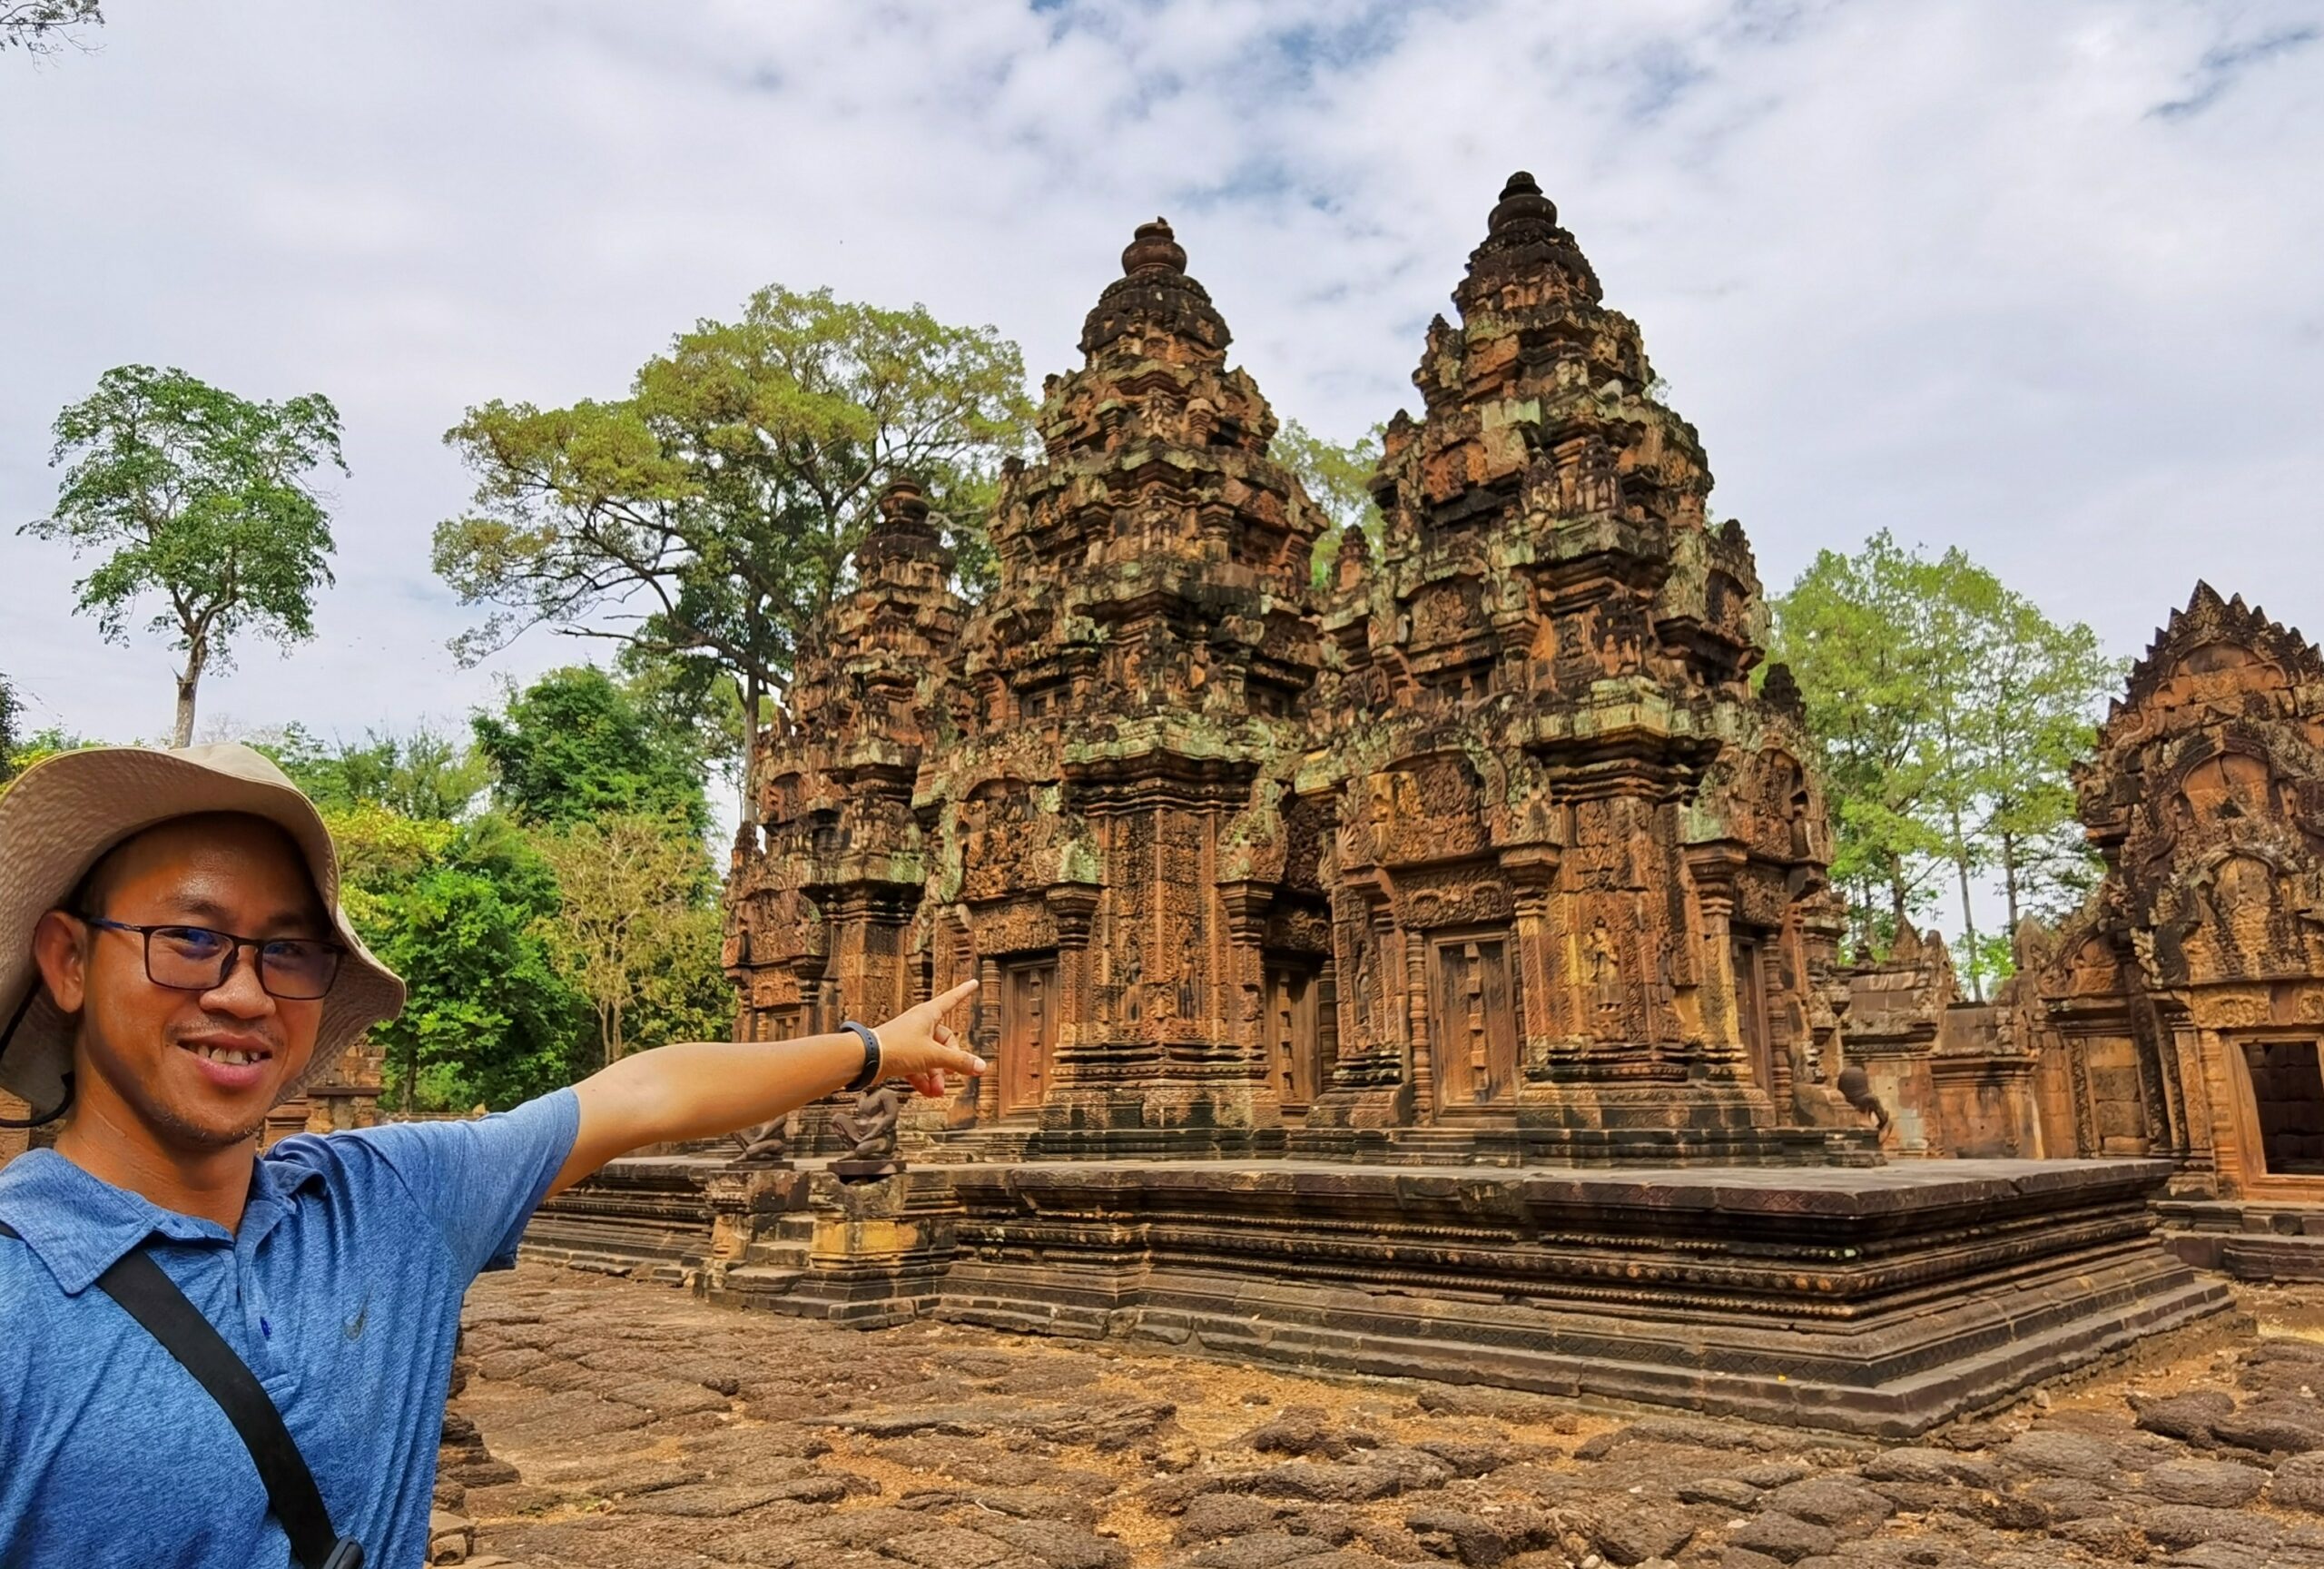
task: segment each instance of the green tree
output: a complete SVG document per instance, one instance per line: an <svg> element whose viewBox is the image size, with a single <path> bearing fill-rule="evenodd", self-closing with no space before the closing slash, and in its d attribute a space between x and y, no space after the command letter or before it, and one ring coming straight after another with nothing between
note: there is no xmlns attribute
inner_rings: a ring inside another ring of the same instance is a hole
<svg viewBox="0 0 2324 1569"><path fill-rule="evenodd" d="M1329 517L1336 528L1319 543L1315 553L1314 579L1319 588L1329 582L1340 544L1340 530L1360 526L1376 548L1384 520L1368 486L1380 460L1384 426L1376 425L1355 443L1341 447L1315 435L1296 420L1285 420L1272 439L1268 454L1296 476L1309 498Z"/></svg>
<svg viewBox="0 0 2324 1569"><path fill-rule="evenodd" d="M697 840L707 832L709 820L701 758L688 732L669 723L601 669L581 665L551 671L511 697L503 715L478 714L472 721L478 750L494 770L496 802L525 824L558 829L608 814L631 814L682 823Z"/></svg>
<svg viewBox="0 0 2324 1569"><path fill-rule="evenodd" d="M1881 531L1855 558L1823 550L1775 607L1771 657L1789 666L1801 688L1836 827L1833 879L1848 892L1859 944L1877 952L1930 896L1928 879L1941 863L1945 837L1934 823L1946 784L1936 693L1959 684L1939 669L1951 652L1935 646L1929 619L1933 587L1925 564Z"/></svg>
<svg viewBox="0 0 2324 1569"><path fill-rule="evenodd" d="M573 1081L586 1038L585 1006L553 962L547 930L557 900L554 873L528 837L502 817L489 813L463 824L412 819L376 801L323 809L343 858L346 908L367 942L408 983L408 1003L399 1017L374 1030L385 1054L385 1099L407 1110L458 1110L479 1103L501 1109Z"/></svg>
<svg viewBox="0 0 2324 1569"><path fill-rule="evenodd" d="M688 677L671 684L704 705L735 704L742 715L741 771L803 645L845 583L849 558L872 520L877 491L897 474L917 475L976 576L981 523L1001 459L1025 446L1030 423L1019 351L990 328L948 327L919 307L897 311L772 286L754 295L737 322L703 321L639 370L627 399L549 410L496 401L473 408L447 437L478 478L471 512L438 527L434 565L467 603L492 607L488 618L454 645L464 656L479 657L536 625L620 642L639 657L678 665Z"/></svg>
<svg viewBox="0 0 2324 1569"><path fill-rule="evenodd" d="M591 1005L597 1021L597 1066L618 1061L639 1037L640 1013L655 1015L658 1029L694 1038L725 1038L730 1031L733 996L718 969L720 925L708 897L710 866L699 839L682 824L637 813L575 821L543 844L556 874L560 902L552 926L560 970ZM677 1036L660 1033L645 1037L657 1045Z"/></svg>
<svg viewBox="0 0 2324 1569"><path fill-rule="evenodd" d="M327 511L307 476L326 466L344 469L337 410L319 394L278 403L251 402L177 370L129 365L104 373L94 394L57 416L52 462L67 466L53 515L19 531L69 543L75 556L96 550L105 558L76 585L79 612L96 614L104 637L124 643L132 607L152 596L163 603L150 629L172 637L184 657L177 680L172 745L186 745L192 739L198 689L206 671L231 668L233 639L246 631L287 645L312 636L313 594L331 578L327 561L333 548Z"/></svg>
<svg viewBox="0 0 2324 1569"><path fill-rule="evenodd" d="M59 753L101 744L95 740L67 731L59 725L49 725L15 741L7 754L6 765L10 776L21 773L36 763Z"/></svg>
<svg viewBox="0 0 2324 1569"><path fill-rule="evenodd" d="M34 54L51 53L66 44L85 48L82 35L103 22L98 0L0 0L0 54L15 47Z"/></svg>
<svg viewBox="0 0 2324 1569"><path fill-rule="evenodd" d="M1885 530L1853 558L1824 551L1776 607L1775 653L1798 677L1837 822L1834 878L1853 892L1860 939L1872 939L1930 899L1929 878L1949 871L1960 903L1963 965L1975 996L2005 970L2006 935L2031 903L2049 903L2085 881L2089 862L2074 834L2070 766L2089 747L2094 710L2120 675L2086 625L2060 626L1956 548L1935 558L1901 548ZM1977 930L1974 889L1982 875L1999 873L2007 907L2007 929L1994 942ZM1875 911L1874 889L1886 893L1887 910Z"/></svg>
<svg viewBox="0 0 2324 1569"><path fill-rule="evenodd" d="M0 784L13 778L15 771L15 755L19 743L15 735L19 714L19 706L13 686L5 676L0 676Z"/></svg>
<svg viewBox="0 0 2324 1569"><path fill-rule="evenodd" d="M423 724L403 737L373 727L360 743L323 743L295 724L286 727L279 739L261 745L319 806L330 808L374 803L416 820L456 822L469 816L492 782L492 765L475 744L446 735Z"/></svg>
<svg viewBox="0 0 2324 1569"><path fill-rule="evenodd" d="M2096 862L2076 819L2071 769L2093 749L2096 716L2127 674L2126 662L2103 656L2095 632L2085 624L2056 624L2022 595L2004 591L1995 599L1980 662L1980 686L1987 700L1972 712L1969 738L1984 804L1983 831L1993 844L1993 862L2001 875L2008 933L2030 913L2053 916L2080 904L2096 877Z"/></svg>

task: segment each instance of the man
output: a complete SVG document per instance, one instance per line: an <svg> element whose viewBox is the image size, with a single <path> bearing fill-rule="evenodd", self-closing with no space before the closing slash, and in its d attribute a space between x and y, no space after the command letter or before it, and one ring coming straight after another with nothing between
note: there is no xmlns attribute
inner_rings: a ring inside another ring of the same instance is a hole
<svg viewBox="0 0 2324 1569"><path fill-rule="evenodd" d="M540 1201L637 1145L718 1135L770 1120L843 1086L897 1077L940 1095L946 1071L982 1072L941 1019L973 990L964 985L879 1026L787 1042L677 1044L629 1056L579 1085L479 1121L398 1125L284 1141L261 1159L253 1143L269 1110L324 1072L348 1044L401 1008L403 983L367 952L339 908L336 857L320 817L286 777L255 752L229 745L171 752L107 748L61 755L25 772L0 803L0 1085L63 1125L54 1143L0 1169L0 1566L281 1566L293 1554L251 1452L218 1402L110 1293L125 1255L149 1256L261 1382L315 1481L332 1529L387 1569L420 1564L461 1297L479 1269L510 1265L524 1225Z"/></svg>

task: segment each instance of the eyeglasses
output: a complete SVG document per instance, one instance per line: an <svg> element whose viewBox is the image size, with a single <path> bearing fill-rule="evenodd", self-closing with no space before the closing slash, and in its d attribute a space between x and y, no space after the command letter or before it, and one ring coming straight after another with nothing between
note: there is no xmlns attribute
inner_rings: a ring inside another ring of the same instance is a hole
<svg viewBox="0 0 2324 1569"><path fill-rule="evenodd" d="M333 986L345 949L335 942L299 938L265 939L240 936L198 926L170 924L137 925L84 914L79 918L92 927L140 934L143 938L146 975L157 986L192 992L208 992L226 982L244 946L255 951L254 970L261 989L281 1000L320 1000Z"/></svg>

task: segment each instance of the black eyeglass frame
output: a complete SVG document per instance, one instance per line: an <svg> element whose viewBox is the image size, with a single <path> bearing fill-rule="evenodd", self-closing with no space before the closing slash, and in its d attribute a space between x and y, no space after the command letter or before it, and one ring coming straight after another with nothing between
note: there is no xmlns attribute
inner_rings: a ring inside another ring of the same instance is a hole
<svg viewBox="0 0 2324 1569"><path fill-rule="evenodd" d="M143 939L145 972L148 982L166 989L200 992L223 985L231 975L244 946L254 950L253 969L261 989L280 1001L319 1001L328 996L335 984L347 952L345 945L327 939L243 936L187 923L135 924L87 914L77 914L74 918L92 927L141 934ZM203 985L186 985L162 981L153 973L152 946L155 933L195 933L223 941L230 945L220 961L217 977ZM287 993L277 990L269 980L266 950L271 944L294 942L328 952L332 962L320 992L310 994Z"/></svg>

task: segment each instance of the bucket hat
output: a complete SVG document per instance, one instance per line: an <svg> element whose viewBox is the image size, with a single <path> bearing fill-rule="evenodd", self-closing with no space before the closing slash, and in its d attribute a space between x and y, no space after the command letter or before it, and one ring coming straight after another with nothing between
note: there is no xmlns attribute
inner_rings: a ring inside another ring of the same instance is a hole
<svg viewBox="0 0 2324 1569"><path fill-rule="evenodd" d="M315 1051L303 1073L285 1084L279 1100L294 1098L328 1071L344 1050L373 1024L399 1013L406 992L402 981L367 951L340 907L338 863L332 842L316 808L271 759L238 743L166 749L103 746L62 753L33 765L0 794L0 1021L23 1014L0 1052L0 1086L41 1113L62 1108L68 1100L74 1023L45 992L31 952L34 929L44 912L61 906L105 852L145 829L175 818L210 813L245 814L276 824L295 842L346 955L323 1007Z"/></svg>

